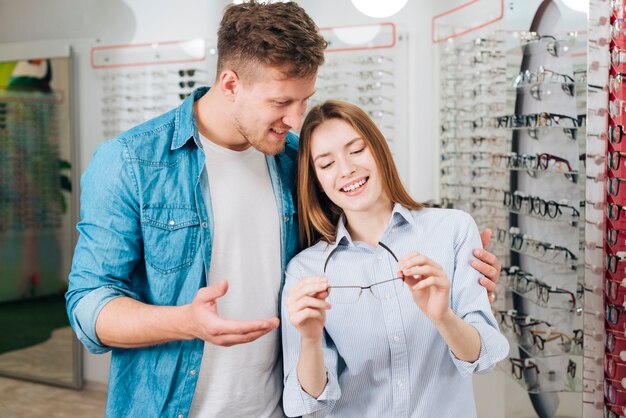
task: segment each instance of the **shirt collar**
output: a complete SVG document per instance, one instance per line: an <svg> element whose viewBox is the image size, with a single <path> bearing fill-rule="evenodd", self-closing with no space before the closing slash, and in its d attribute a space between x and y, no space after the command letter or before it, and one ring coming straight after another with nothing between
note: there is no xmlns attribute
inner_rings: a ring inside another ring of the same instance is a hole
<svg viewBox="0 0 626 418"><path fill-rule="evenodd" d="M175 127L171 149L172 150L178 149L187 143L192 138L197 138L197 124L194 112L194 103L209 91L209 87L200 87L192 92L175 111Z"/></svg>
<svg viewBox="0 0 626 418"><path fill-rule="evenodd" d="M403 220L410 224L411 226L416 227L416 223L412 213L410 210L403 206L399 203L395 203L392 211L392 215L390 223L390 226L394 226Z"/></svg>
<svg viewBox="0 0 626 418"><path fill-rule="evenodd" d="M336 231L336 237L334 242L329 244L327 252L332 252L338 245L354 245L354 244L345 224L345 216L343 213L337 222ZM404 221L415 227L415 220L410 210L398 203L395 203L392 211L392 215L389 224L392 227Z"/></svg>
<svg viewBox="0 0 626 418"><path fill-rule="evenodd" d="M336 238L334 242L329 244L325 250L324 274L325 273L327 265L333 254L337 250L339 245L354 246L354 244L345 224L345 216L343 213L338 220L336 231ZM388 228L395 226L403 222L407 222L414 227L416 226L415 221L410 210L404 207L400 203L395 203L393 208L391 217L389 223Z"/></svg>

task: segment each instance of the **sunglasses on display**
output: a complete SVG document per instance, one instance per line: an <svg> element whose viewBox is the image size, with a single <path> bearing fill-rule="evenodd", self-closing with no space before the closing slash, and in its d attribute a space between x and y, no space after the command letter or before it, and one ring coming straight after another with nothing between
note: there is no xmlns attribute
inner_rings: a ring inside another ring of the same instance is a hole
<svg viewBox="0 0 626 418"><path fill-rule="evenodd" d="M195 76L196 73L207 73L207 71L200 69L190 68L192 69L181 69L176 71L180 77L184 77L187 76L191 77Z"/></svg>

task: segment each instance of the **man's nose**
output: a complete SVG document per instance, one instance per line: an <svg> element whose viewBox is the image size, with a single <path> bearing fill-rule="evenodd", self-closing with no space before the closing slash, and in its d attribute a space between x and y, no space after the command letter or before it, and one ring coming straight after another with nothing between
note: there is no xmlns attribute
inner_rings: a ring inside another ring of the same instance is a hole
<svg viewBox="0 0 626 418"><path fill-rule="evenodd" d="M298 131L301 129L302 125L304 111L306 110L306 107L296 106L292 106L289 110L288 114L283 117L283 122L287 125L292 129Z"/></svg>

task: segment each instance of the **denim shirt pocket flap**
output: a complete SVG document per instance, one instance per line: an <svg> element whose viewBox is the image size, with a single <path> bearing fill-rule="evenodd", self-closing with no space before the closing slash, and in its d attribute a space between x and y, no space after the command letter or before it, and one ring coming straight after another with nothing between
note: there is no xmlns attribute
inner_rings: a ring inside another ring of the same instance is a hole
<svg viewBox="0 0 626 418"><path fill-rule="evenodd" d="M142 228L144 236L144 243L145 257L148 264L161 273L171 273L191 264L197 251L200 220L194 208L167 206L155 207L146 206L142 210Z"/></svg>

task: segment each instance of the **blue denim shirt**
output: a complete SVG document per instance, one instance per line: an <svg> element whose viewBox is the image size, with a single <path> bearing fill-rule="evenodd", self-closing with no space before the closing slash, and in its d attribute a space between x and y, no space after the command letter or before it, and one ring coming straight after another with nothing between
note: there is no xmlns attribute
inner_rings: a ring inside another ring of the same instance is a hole
<svg viewBox="0 0 626 418"><path fill-rule="evenodd" d="M187 417L192 400L204 347L203 340L177 341L144 348L124 349L107 347L100 342L95 331L96 319L103 306L114 298L127 296L151 305L181 305L190 303L200 287L205 286L211 257L213 229L210 196L202 196L203 185L208 181L192 104L207 92L207 87L195 91L178 108L136 127L100 145L81 180L81 220L76 227L80 234L74 256L66 302L70 322L80 341L93 353L112 352L107 408L107 417ZM275 156L266 156L280 218L282 251L282 285L286 264L297 251L297 223L293 198L296 174L297 137L289 133L285 149Z"/></svg>

